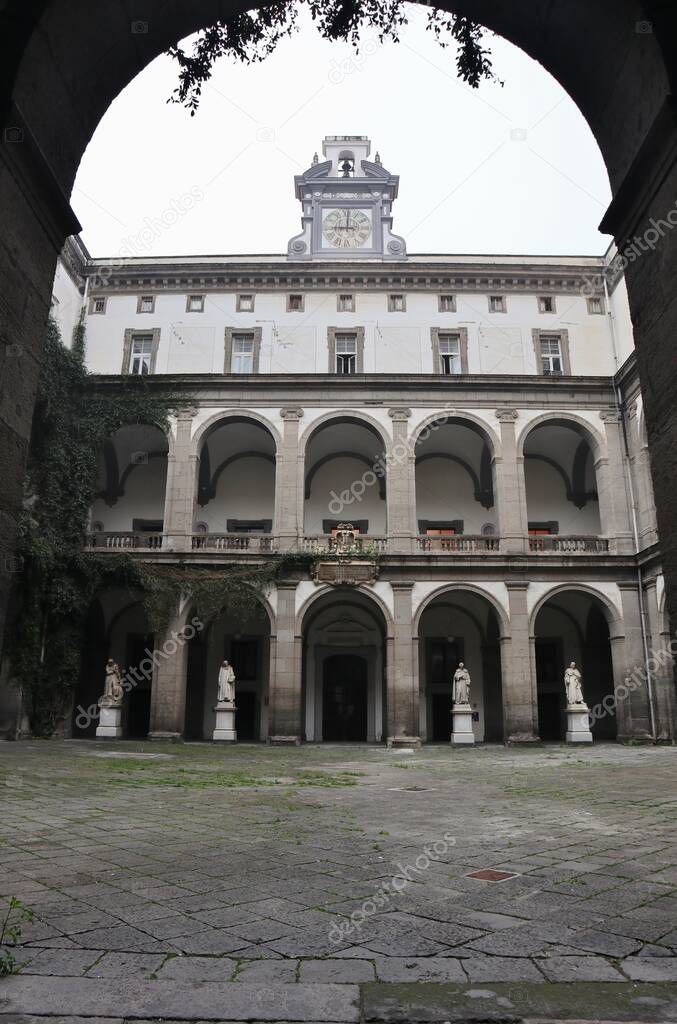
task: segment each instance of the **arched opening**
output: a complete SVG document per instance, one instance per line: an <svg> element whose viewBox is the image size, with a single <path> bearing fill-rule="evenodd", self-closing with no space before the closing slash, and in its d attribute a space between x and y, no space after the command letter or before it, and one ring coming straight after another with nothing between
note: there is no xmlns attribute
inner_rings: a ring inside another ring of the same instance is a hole
<svg viewBox="0 0 677 1024"><path fill-rule="evenodd" d="M363 594L352 590L339 588L317 599L308 611L303 622L303 679L305 739L310 742L381 742L386 734L386 630L383 614L373 601Z"/></svg>
<svg viewBox="0 0 677 1024"><path fill-rule="evenodd" d="M426 550L448 551L498 548L498 520L494 497L493 456L492 446L486 433L472 422L461 419L443 419L426 426L416 445L415 479L417 528L420 546Z"/></svg>
<svg viewBox="0 0 677 1024"><path fill-rule="evenodd" d="M167 437L157 426L136 424L121 427L105 443L100 456L97 492L90 512L90 543L97 547L161 547L164 524L168 447Z"/></svg>
<svg viewBox="0 0 677 1024"><path fill-rule="evenodd" d="M276 445L273 435L262 423L247 417L231 417L214 423L200 439L197 496L193 528L197 547L224 546L249 546L253 537L265 538L262 546L268 543L273 528L275 500Z"/></svg>
<svg viewBox="0 0 677 1024"><path fill-rule="evenodd" d="M420 616L418 633L419 641L420 714L422 738L430 742L449 742L451 733L452 683L454 673L460 661L464 662L471 676L471 703L473 710L473 728L476 742L500 742L504 739L500 643L501 629L497 614L490 601L478 594L461 588L450 588L427 605Z"/></svg>
<svg viewBox="0 0 677 1024"><path fill-rule="evenodd" d="M582 673L584 697L589 708L599 705L606 709L609 702L602 703L605 697L614 697L614 680L608 612L602 601L582 590L568 589L556 594L541 606L535 620L535 653L537 682L539 735L542 741L563 741L566 731L566 697L563 679L566 666L574 661ZM617 735L617 717L612 709L606 713L596 717L591 727L594 740L615 740Z"/></svg>
<svg viewBox="0 0 677 1024"><path fill-rule="evenodd" d="M103 592L92 601L88 614L82 651L80 673L75 693L72 732L73 738L91 738L95 736L98 719L98 701L104 691L104 670L108 657L116 661L122 673L124 692L122 723L123 736L127 738L144 738L149 732L154 639L140 595L116 588Z"/></svg>
<svg viewBox="0 0 677 1024"><path fill-rule="evenodd" d="M227 610L214 617L205 630L199 632L189 641L188 650L184 735L186 740L211 740L216 721L215 708L217 700L218 678L220 663L227 658L235 673L235 726L238 742L258 742L266 739L268 728L267 716L270 662L270 619L264 607L258 600L254 607L244 615L238 616Z"/></svg>
<svg viewBox="0 0 677 1024"><path fill-rule="evenodd" d="M387 531L386 494L386 473L383 438L372 425L358 418L338 416L318 426L309 437L305 451L304 496L304 532L307 538L332 537L340 523L351 523L360 536L384 537Z"/></svg>
<svg viewBox="0 0 677 1024"><path fill-rule="evenodd" d="M593 445L589 432L572 421L553 419L535 426L524 439L523 451L530 547L532 551L558 551L597 550L597 539L604 530L600 520L599 497Z"/></svg>

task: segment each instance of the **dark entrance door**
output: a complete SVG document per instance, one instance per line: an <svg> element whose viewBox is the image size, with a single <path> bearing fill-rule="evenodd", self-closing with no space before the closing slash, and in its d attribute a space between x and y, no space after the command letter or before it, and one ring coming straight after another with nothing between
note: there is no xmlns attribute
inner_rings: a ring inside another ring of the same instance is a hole
<svg viewBox="0 0 677 1024"><path fill-rule="evenodd" d="M258 724L257 703L257 694L253 691L239 691L236 696L236 706L235 725L238 741L254 741L259 739L257 731Z"/></svg>
<svg viewBox="0 0 677 1024"><path fill-rule="evenodd" d="M138 673L142 678L130 691L127 699L128 703L128 710L127 733L130 738L145 738L149 732L150 716L151 688L152 681L150 673L146 674ZM148 660L148 651L153 651L154 643L153 634L144 634L130 633L127 637L126 656L126 669L136 668L144 659Z"/></svg>
<svg viewBox="0 0 677 1024"><path fill-rule="evenodd" d="M452 640L445 638L429 638L427 645L427 677L432 694L431 708L432 716L432 726L429 730L429 739L435 742L449 742L452 729L452 681L459 662L463 660L463 638Z"/></svg>
<svg viewBox="0 0 677 1024"><path fill-rule="evenodd" d="M563 685L561 681L563 677L561 642L556 639L546 639L536 638L536 661L538 702L538 722L540 739L544 741L559 741L564 738L565 726L563 711Z"/></svg>
<svg viewBox="0 0 677 1024"><path fill-rule="evenodd" d="M324 662L323 673L323 740L330 742L360 742L367 740L367 684L368 676L366 659L357 655L345 654L339 654L328 657Z"/></svg>

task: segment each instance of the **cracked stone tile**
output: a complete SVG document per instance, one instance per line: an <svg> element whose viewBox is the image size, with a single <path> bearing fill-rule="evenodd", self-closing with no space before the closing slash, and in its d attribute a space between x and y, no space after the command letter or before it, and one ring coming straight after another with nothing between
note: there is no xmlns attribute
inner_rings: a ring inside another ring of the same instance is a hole
<svg viewBox="0 0 677 1024"><path fill-rule="evenodd" d="M21 973L63 976L80 976L97 961L101 954L99 952L79 950L42 950L23 969Z"/></svg>
<svg viewBox="0 0 677 1024"><path fill-rule="evenodd" d="M625 981L625 977L602 957L594 956L553 956L538 959L538 967L550 982L576 982L589 981L594 982L617 981Z"/></svg>
<svg viewBox="0 0 677 1024"><path fill-rule="evenodd" d="M297 961L293 959L288 960L278 959L243 960L238 960L238 969L234 978L235 982L244 982L250 984L264 984L278 982L295 983L297 974Z"/></svg>
<svg viewBox="0 0 677 1024"><path fill-rule="evenodd" d="M646 958L629 956L622 963L622 970L630 979L644 982L677 981L677 957L663 958Z"/></svg>
<svg viewBox="0 0 677 1024"><path fill-rule="evenodd" d="M165 960L164 954L157 955L130 953L107 952L86 972L88 977L108 978L113 977L126 978L132 976L147 977L151 974L156 973Z"/></svg>
<svg viewBox="0 0 677 1024"><path fill-rule="evenodd" d="M441 957L377 957L375 961L376 972L379 980L386 982L465 982L467 977L458 959Z"/></svg>
<svg viewBox="0 0 677 1024"><path fill-rule="evenodd" d="M507 981L542 982L544 977L539 971L532 960L525 958L495 957L478 957L473 959L466 959L462 961L463 968L470 981L494 982Z"/></svg>

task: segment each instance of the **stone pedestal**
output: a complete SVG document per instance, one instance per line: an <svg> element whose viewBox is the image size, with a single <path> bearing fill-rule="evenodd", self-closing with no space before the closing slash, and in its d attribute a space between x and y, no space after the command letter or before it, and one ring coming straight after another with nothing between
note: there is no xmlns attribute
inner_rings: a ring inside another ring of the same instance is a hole
<svg viewBox="0 0 677 1024"><path fill-rule="evenodd" d="M567 706L567 720L566 743L592 743L593 739L590 729L589 718L589 709L587 705L576 704Z"/></svg>
<svg viewBox="0 0 677 1024"><path fill-rule="evenodd" d="M99 722L96 731L96 738L118 738L122 737L122 705L100 705Z"/></svg>
<svg viewBox="0 0 677 1024"><path fill-rule="evenodd" d="M412 748L417 749L421 747L421 739L417 736L410 736L401 735L397 736L388 737L387 742L387 748Z"/></svg>
<svg viewBox="0 0 677 1024"><path fill-rule="evenodd" d="M216 722L212 737L214 741L232 742L236 742L237 738L235 727L235 715L236 707L233 702L221 702L215 706L216 718Z"/></svg>
<svg viewBox="0 0 677 1024"><path fill-rule="evenodd" d="M451 745L474 745L475 741L472 725L472 709L470 705L466 704L454 704L452 708L453 729L451 737Z"/></svg>

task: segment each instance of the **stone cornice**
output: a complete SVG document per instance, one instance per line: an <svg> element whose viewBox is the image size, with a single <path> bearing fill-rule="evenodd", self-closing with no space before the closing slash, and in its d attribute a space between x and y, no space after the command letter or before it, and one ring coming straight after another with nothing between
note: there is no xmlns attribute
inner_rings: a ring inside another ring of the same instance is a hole
<svg viewBox="0 0 677 1024"><path fill-rule="evenodd" d="M222 292L246 290L268 291L302 289L308 291L331 291L348 288L363 291L402 290L407 291L451 291L484 294L488 292L566 294L590 293L591 281L596 295L603 295L602 263L546 265L534 261L519 265L505 264L493 259L485 265L448 261L437 263L373 263L355 264L320 262L299 263L282 260L262 263L248 262L246 255L241 261L225 263L221 261L187 262L179 258L173 263L148 261L142 263L91 261L85 270L91 279L91 294L137 293L140 289L183 293L187 291Z"/></svg>

